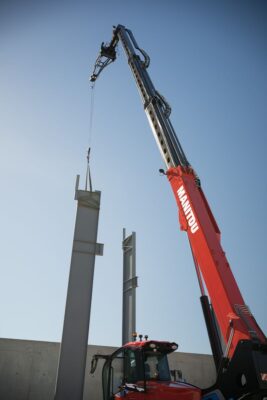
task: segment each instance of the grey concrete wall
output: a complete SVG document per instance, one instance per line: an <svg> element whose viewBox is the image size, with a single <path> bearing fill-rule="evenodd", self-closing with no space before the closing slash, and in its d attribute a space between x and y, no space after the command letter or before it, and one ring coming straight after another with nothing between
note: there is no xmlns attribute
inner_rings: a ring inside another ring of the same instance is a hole
<svg viewBox="0 0 267 400"><path fill-rule="evenodd" d="M212 355L176 352L168 355L169 361L169 365L171 370L181 370L183 378L185 378L186 382L190 383L197 386L201 388L206 388L210 386L215 382L216 376L216 372Z"/></svg>
<svg viewBox="0 0 267 400"><path fill-rule="evenodd" d="M53 399L57 366L58 361L59 345L58 343L39 342L20 340L0 339L0 399L11 400L47 400Z"/></svg>
<svg viewBox="0 0 267 400"><path fill-rule="evenodd" d="M53 400L55 387L59 350L59 343L9 339L0 339L0 400ZM206 387L212 384L215 379L215 370L211 356L207 355L183 353L178 352L170 355L169 360L171 369L182 370L184 379L189 382L201 387ZM98 367L94 375L89 375L92 356L95 354L110 354L116 349L112 347L96 346L89 345L88 348L84 396L84 400L101 400L102 396L101 377L101 370L102 362L100 359Z"/></svg>

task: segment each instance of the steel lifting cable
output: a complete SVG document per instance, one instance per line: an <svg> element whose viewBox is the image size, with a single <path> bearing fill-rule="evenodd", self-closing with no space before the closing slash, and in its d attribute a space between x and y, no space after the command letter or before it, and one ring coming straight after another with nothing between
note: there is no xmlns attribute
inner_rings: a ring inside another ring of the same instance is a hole
<svg viewBox="0 0 267 400"><path fill-rule="evenodd" d="M91 89L91 93L90 106L90 111L89 128L89 141L88 139L89 144L89 146L92 138L93 123L94 105L94 92L95 84L94 82L90 84Z"/></svg>
<svg viewBox="0 0 267 400"><path fill-rule="evenodd" d="M88 147L87 156L87 168L86 173L85 190L88 190L88 186L90 191L92 191L92 182L90 170L90 155L92 138L93 126L94 106L94 81L91 85L91 89L90 108L89 127Z"/></svg>

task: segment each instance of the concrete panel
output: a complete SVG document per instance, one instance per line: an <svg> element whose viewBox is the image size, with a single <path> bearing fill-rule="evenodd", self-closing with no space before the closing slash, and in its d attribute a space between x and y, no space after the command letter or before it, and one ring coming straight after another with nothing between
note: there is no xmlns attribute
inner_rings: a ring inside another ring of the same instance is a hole
<svg viewBox="0 0 267 400"><path fill-rule="evenodd" d="M126 237L126 231L127 230L123 229L123 240L122 244L123 254L123 297L122 302L123 306L122 319L122 345L132 340L132 336L136 329L136 289L137 285L136 268L136 233L132 232L130 236Z"/></svg>
<svg viewBox="0 0 267 400"><path fill-rule="evenodd" d="M98 227L98 223L100 203L100 191L95 192L80 190L76 190L75 197L78 201L72 253L68 287L63 330L58 368L55 400L82 400L83 398L87 348L90 319L95 260L95 256L103 247L96 243ZM78 188L78 180L75 187Z"/></svg>
<svg viewBox="0 0 267 400"><path fill-rule="evenodd" d="M0 339L0 398L7 400L40 400L53 399L55 386L59 349L59 343L38 342L19 340Z"/></svg>
<svg viewBox="0 0 267 400"><path fill-rule="evenodd" d="M55 387L60 343L7 339L0 339L0 400L54 400ZM201 387L206 387L212 384L215 380L215 370L212 357L209 355L182 353L177 352L170 355L169 360L171 369L178 370L182 370L183 376L187 381ZM103 361L99 359L99 364L95 374L90 375L91 359L94 354L110 354L116 349L113 347L95 346L89 345L87 352L86 372L85 379L85 387L83 400L102 400L101 372Z"/></svg>
<svg viewBox="0 0 267 400"><path fill-rule="evenodd" d="M216 372L214 363L212 355L196 354L176 352L169 355L169 364L171 370L182 370L182 375L186 382L190 383L197 386L201 388L206 388L210 386L215 382L216 376Z"/></svg>

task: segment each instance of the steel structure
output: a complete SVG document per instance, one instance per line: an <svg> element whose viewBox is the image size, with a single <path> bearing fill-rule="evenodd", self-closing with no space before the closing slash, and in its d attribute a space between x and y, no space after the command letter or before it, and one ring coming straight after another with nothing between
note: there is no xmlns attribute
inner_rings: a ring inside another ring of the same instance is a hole
<svg viewBox="0 0 267 400"><path fill-rule="evenodd" d="M126 237L126 231L127 230L123 229L123 239L122 243L123 255L123 302L122 319L122 345L123 345L132 340L132 335L136 330L136 290L137 286L136 267L136 233L134 232L130 235Z"/></svg>

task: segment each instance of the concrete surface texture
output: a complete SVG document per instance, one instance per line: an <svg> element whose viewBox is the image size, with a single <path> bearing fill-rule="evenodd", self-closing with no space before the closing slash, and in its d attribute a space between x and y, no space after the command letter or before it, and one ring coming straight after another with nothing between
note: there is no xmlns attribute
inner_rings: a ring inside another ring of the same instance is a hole
<svg viewBox="0 0 267 400"><path fill-rule="evenodd" d="M9 339L0 339L0 399L7 400L53 400L54 398L57 369L60 345L59 343ZM181 370L186 381L201 387L206 387L212 384L215 380L215 370L212 358L210 355L183 353L176 352L169 356L170 368L176 370ZM92 375L89 374L92 356L95 354L110 354L116 349L112 347L88 345L84 394L83 400L102 400L101 369L103 363L100 359L96 372Z"/></svg>
<svg viewBox="0 0 267 400"><path fill-rule="evenodd" d="M95 260L95 256L103 253L98 251L101 247L97 242L97 237L99 213L101 192L95 191L76 190L75 199L78 201L70 270L67 295L63 331L59 359L55 399L60 400L77 399L81 400L83 395L84 381L86 366L87 347L91 308ZM78 187L78 178L75 186Z"/></svg>

